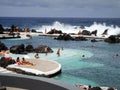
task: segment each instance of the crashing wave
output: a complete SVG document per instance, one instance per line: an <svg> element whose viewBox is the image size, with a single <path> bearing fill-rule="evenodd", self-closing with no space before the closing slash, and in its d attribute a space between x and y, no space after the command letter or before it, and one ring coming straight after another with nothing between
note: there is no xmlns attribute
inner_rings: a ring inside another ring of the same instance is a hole
<svg viewBox="0 0 120 90"><path fill-rule="evenodd" d="M82 24L81 26L75 26L68 24L60 23L59 21L55 21L52 25L43 25L37 29L37 31L42 32L44 33L46 29L47 31L47 32L51 30L52 29L60 30L64 33L76 33L76 34L80 31L87 30L91 32L95 30L97 30L97 36L101 36L103 32L107 29L108 29L108 36L113 35L115 35L120 34L120 27L111 25L112 26L107 26L106 23L101 24L101 23L94 22L91 26L87 27L89 26L84 26L84 28L81 28Z"/></svg>

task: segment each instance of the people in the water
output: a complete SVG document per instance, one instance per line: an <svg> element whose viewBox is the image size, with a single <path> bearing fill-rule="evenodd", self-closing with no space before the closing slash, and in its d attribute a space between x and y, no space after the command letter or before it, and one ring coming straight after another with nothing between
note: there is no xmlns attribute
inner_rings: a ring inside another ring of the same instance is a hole
<svg viewBox="0 0 120 90"><path fill-rule="evenodd" d="M85 57L85 55L82 55L82 57Z"/></svg>
<svg viewBox="0 0 120 90"><path fill-rule="evenodd" d="M34 57L37 59L39 59L40 58L38 53L36 53Z"/></svg>
<svg viewBox="0 0 120 90"><path fill-rule="evenodd" d="M59 47L56 54L58 55L59 58L60 54L60 49Z"/></svg>

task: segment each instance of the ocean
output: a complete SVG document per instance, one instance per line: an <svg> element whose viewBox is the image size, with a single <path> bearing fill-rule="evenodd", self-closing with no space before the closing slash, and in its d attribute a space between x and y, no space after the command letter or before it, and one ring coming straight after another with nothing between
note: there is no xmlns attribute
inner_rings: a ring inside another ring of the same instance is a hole
<svg viewBox="0 0 120 90"><path fill-rule="evenodd" d="M89 40L87 41L60 41L56 40L55 41L53 37L37 36L33 36L33 38L31 39L11 39L1 40L1 42L5 43L9 48L13 45L24 44L26 45L31 44L35 47L39 45L47 45L51 47L54 51L54 53L53 54L49 54L46 56L43 54L39 54L41 58L47 59L50 60L54 60L58 62L62 65L62 73L54 77L53 78L73 85L77 83L80 83L85 85L100 86L116 87L120 90L120 84L119 86L120 80L120 56L115 57L115 53L120 55L120 45L119 43L113 44L107 43L103 41L98 42L94 42L94 43ZM107 30L108 28L108 36L113 35L120 34L120 18L47 18L19 17L0 17L0 24L2 24L4 28L10 28L12 24L13 25L23 28L27 28L34 29L40 32L44 33L45 29L49 31L54 28L58 30L61 30L66 33L76 33L80 31L80 26L85 26L85 29L90 31L97 30L98 30L98 34L96 35L100 36L106 28ZM57 49L63 47L64 49L65 50L61 50L61 54L58 58L56 54ZM33 55L35 54L31 53L27 55L31 57L35 56ZM11 56L15 58L18 56L12 54ZM86 55L83 58L82 55ZM90 46L95 46L93 47Z"/></svg>

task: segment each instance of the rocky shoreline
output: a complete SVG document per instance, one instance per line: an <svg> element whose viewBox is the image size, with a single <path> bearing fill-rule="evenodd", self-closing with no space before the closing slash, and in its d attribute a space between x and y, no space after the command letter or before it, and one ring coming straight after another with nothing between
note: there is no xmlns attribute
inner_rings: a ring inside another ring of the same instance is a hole
<svg viewBox="0 0 120 90"><path fill-rule="evenodd" d="M27 37L28 39L32 38L33 33L35 35L43 36L47 36L56 37L53 39L58 40L62 40L69 41L67 40L82 41L86 41L91 38L93 39L90 41L96 42L97 40L95 39L101 39L106 42L111 43L120 43L120 37L119 33L118 35L112 35L108 36L107 33L108 34L109 29L108 31L108 29L104 30L104 32L100 35L102 36L97 36L97 32L99 31L95 30L91 32L87 30L84 29L86 28L81 28L84 30L77 32L79 33L63 33L62 30L52 29L48 32L45 30L45 33L41 32L37 32L37 31L32 29L31 31L29 28L25 28L23 29L19 27L13 25L12 24L10 29L4 29L2 25L0 25L0 39L4 39L19 38L25 38ZM106 36L107 34L107 36L108 37L104 37Z"/></svg>

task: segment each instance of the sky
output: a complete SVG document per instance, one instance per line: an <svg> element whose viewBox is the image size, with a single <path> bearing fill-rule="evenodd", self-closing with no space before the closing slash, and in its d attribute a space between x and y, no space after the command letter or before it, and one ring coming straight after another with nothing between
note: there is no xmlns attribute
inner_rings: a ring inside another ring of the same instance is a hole
<svg viewBox="0 0 120 90"><path fill-rule="evenodd" d="M0 17L33 17L89 17L93 18L102 17L107 18L105 17L112 18L120 18L120 0L0 0Z"/></svg>

